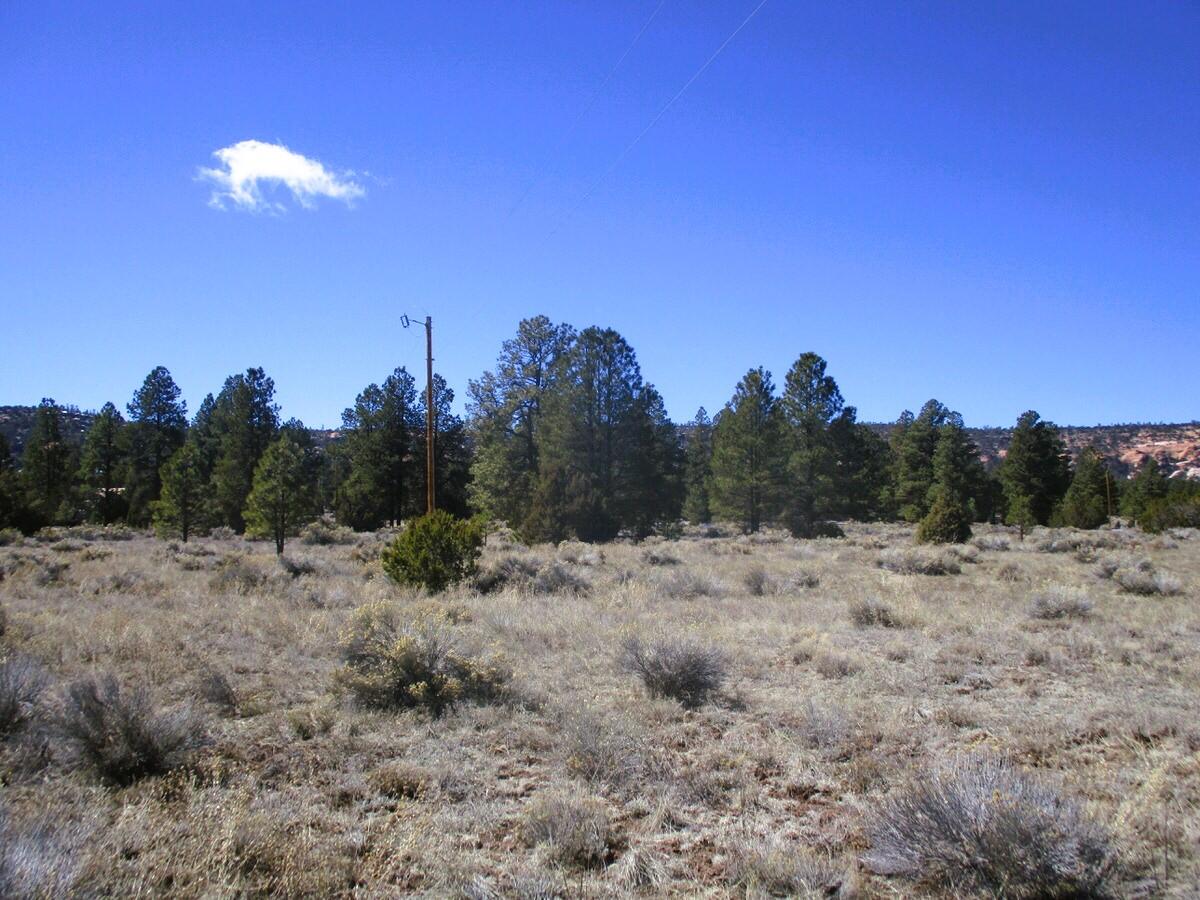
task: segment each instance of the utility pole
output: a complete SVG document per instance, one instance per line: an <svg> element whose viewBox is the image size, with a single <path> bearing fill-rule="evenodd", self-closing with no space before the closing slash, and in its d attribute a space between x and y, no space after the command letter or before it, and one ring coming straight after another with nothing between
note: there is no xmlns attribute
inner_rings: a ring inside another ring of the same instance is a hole
<svg viewBox="0 0 1200 900"><path fill-rule="evenodd" d="M432 317L426 316L424 324L426 332L427 356L426 423L426 447L427 515L435 511L435 465L434 460L435 438L435 423L433 377L432 332ZM412 322L406 314L399 317L404 328L408 328Z"/></svg>

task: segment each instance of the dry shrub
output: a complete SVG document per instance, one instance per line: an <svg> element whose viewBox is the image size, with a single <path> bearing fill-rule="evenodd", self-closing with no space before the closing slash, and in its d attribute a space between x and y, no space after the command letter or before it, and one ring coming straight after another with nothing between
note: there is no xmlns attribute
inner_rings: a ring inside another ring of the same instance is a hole
<svg viewBox="0 0 1200 900"><path fill-rule="evenodd" d="M404 617L389 603L373 603L358 609L341 635L340 650L344 665L337 673L337 682L363 707L387 710L424 709L436 717L458 702L492 703L505 699L511 674L500 660L486 658L463 649L459 638L443 620L431 615Z"/></svg>
<svg viewBox="0 0 1200 900"><path fill-rule="evenodd" d="M863 861L877 874L906 876L924 884L962 893L985 894L1015 898L1057 898L1107 896L1113 894L1114 850L1105 829L1088 817L1082 805L994 756L965 757L920 779L890 800L876 815L870 827L871 849Z"/></svg>
<svg viewBox="0 0 1200 900"><path fill-rule="evenodd" d="M1057 620L1069 618L1083 619L1090 616L1093 606L1092 602L1085 592L1079 589L1062 586L1054 586L1033 596L1029 606L1029 615L1034 618L1046 620Z"/></svg>
<svg viewBox="0 0 1200 900"><path fill-rule="evenodd" d="M404 761L394 761L372 771L368 777L368 782L373 790L382 795L395 799L418 799L424 795L436 780L433 774L426 768Z"/></svg>
<svg viewBox="0 0 1200 900"><path fill-rule="evenodd" d="M723 586L703 576L685 570L676 572L661 580L658 585L659 592L665 596L674 599L694 599L702 597L718 597L723 596L724 590Z"/></svg>
<svg viewBox="0 0 1200 900"><path fill-rule="evenodd" d="M614 881L623 891L631 893L649 890L659 890L669 881L670 875L665 865L653 852L642 846L635 846L626 851L612 867L612 876Z"/></svg>
<svg viewBox="0 0 1200 900"><path fill-rule="evenodd" d="M726 880L742 895L749 897L791 897L812 898L837 896L844 879L844 869L802 848L775 838L759 838L745 837L737 840L727 850Z"/></svg>
<svg viewBox="0 0 1200 900"><path fill-rule="evenodd" d="M651 548L646 550L642 555L641 558L644 563L651 566L671 566L678 565L681 561L676 557L658 549Z"/></svg>
<svg viewBox="0 0 1200 900"><path fill-rule="evenodd" d="M818 673L827 678L833 679L851 676L861 671L861 664L851 656L839 651L829 649L818 651L813 657L813 662Z"/></svg>
<svg viewBox="0 0 1200 900"><path fill-rule="evenodd" d="M294 579L304 576L320 574L322 567L313 559L291 557L280 555L277 559L278 564L284 573Z"/></svg>
<svg viewBox="0 0 1200 900"><path fill-rule="evenodd" d="M216 670L210 669L202 673L198 681L197 692L200 698L216 707L223 715L230 716L236 713L238 706L238 696L225 674Z"/></svg>
<svg viewBox="0 0 1200 900"><path fill-rule="evenodd" d="M0 528L0 547L19 545L24 542L24 538L20 531L14 528L8 527L4 528Z"/></svg>
<svg viewBox="0 0 1200 900"><path fill-rule="evenodd" d="M723 654L714 648L685 639L661 639L646 645L637 637L630 637L622 643L621 665L625 670L639 676L652 697L666 697L676 700L691 709L703 704L711 694L720 689L726 677L728 664Z"/></svg>
<svg viewBox="0 0 1200 900"><path fill-rule="evenodd" d="M555 791L538 797L529 804L522 817L521 830L523 838L528 845L546 848L551 859L561 865L583 868L599 868L611 859L618 843L617 838L604 803L600 799L559 791Z"/></svg>
<svg viewBox="0 0 1200 900"><path fill-rule="evenodd" d="M249 594L261 588L268 579L268 573L261 567L257 565L241 554L233 554L221 560L216 570L209 580L209 589L215 593L228 593Z"/></svg>
<svg viewBox="0 0 1200 900"><path fill-rule="evenodd" d="M820 584L820 577L816 573L806 570L800 570L788 576L780 587L780 593L788 593L801 590L817 588Z"/></svg>
<svg viewBox="0 0 1200 900"><path fill-rule="evenodd" d="M514 555L506 555L479 568L474 578L474 585L479 592L486 594L496 592L509 587L524 586L529 584L538 572L537 560Z"/></svg>
<svg viewBox="0 0 1200 900"><path fill-rule="evenodd" d="M563 732L566 757L565 767L570 774L594 783L617 787L624 787L641 781L649 774L651 763L645 735L635 732L635 726L623 717L607 714L599 715L586 712L563 716L560 726Z"/></svg>
<svg viewBox="0 0 1200 900"><path fill-rule="evenodd" d="M338 525L331 516L326 515L307 524L300 530L299 539L304 544L321 546L354 544L357 539L356 533L350 528Z"/></svg>
<svg viewBox="0 0 1200 900"><path fill-rule="evenodd" d="M187 706L165 711L157 709L146 689L123 690L111 675L81 679L69 686L64 702L60 727L80 762L97 773L105 781L120 785L127 785L143 777L159 775L186 764L204 741L204 729L200 720Z"/></svg>
<svg viewBox="0 0 1200 900"><path fill-rule="evenodd" d="M1122 591L1135 594L1148 596L1152 595L1169 596L1179 595L1182 591L1182 582L1176 577L1168 573L1160 572L1151 572L1132 569L1121 569L1116 571L1112 577Z"/></svg>
<svg viewBox="0 0 1200 900"><path fill-rule="evenodd" d="M552 561L542 566L529 584L530 589L535 593L544 594L566 594L574 596L581 596L587 594L591 587L588 581L557 562Z"/></svg>
<svg viewBox="0 0 1200 900"><path fill-rule="evenodd" d="M903 623L890 606L877 598L870 597L852 601L849 605L850 618L855 625L861 628L870 627L893 628L903 627Z"/></svg>
<svg viewBox="0 0 1200 900"><path fill-rule="evenodd" d="M879 568L905 575L918 574L934 576L961 574L961 567L951 554L944 552L931 552L912 549L890 549L882 552L878 561Z"/></svg>
<svg viewBox="0 0 1200 900"><path fill-rule="evenodd" d="M1002 581L1010 583L1020 581L1024 578L1021 568L1017 564L1009 562L1004 564L997 569L996 573L996 577Z"/></svg>
<svg viewBox="0 0 1200 900"><path fill-rule="evenodd" d="M21 655L12 655L0 662L0 738L6 738L19 730L34 717L39 699L49 683L49 679L41 665L31 658Z"/></svg>
<svg viewBox="0 0 1200 900"><path fill-rule="evenodd" d="M971 541L972 545L982 551L993 552L1005 552L1011 550L1011 542L1009 538L999 535L979 535Z"/></svg>

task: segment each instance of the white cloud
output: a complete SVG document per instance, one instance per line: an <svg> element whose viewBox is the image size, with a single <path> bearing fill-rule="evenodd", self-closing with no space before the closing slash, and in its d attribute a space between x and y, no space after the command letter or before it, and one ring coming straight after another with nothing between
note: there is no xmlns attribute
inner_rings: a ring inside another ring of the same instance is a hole
<svg viewBox="0 0 1200 900"><path fill-rule="evenodd" d="M285 206L264 196L263 188L287 188L297 203L306 208L312 208L317 197L327 197L349 203L365 194L365 189L353 180L354 172L335 173L327 169L318 161L294 152L282 145L248 139L216 151L212 154L223 166L219 168L200 168L199 177L215 185L209 204L223 210L228 204L251 211L284 211Z"/></svg>

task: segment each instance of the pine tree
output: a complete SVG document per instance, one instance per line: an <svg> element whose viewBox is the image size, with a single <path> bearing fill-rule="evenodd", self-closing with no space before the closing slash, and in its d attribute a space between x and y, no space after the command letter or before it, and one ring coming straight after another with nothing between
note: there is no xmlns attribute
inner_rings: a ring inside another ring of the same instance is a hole
<svg viewBox="0 0 1200 900"><path fill-rule="evenodd" d="M302 452L289 435L283 434L267 448L256 466L252 489L249 493L243 515L247 526L247 534L257 537L268 537L274 540L277 554L282 554L287 537L296 534L302 525L313 518L313 486L307 477Z"/></svg>
<svg viewBox="0 0 1200 900"><path fill-rule="evenodd" d="M1003 485L1006 504L1011 508L1015 498L1025 497L1036 524L1047 525L1053 511L1066 492L1071 478L1069 457L1056 427L1051 423L1041 420L1037 412L1027 411L1020 417L1012 434L1007 452L999 470L999 476ZM1006 516L1006 521L1012 521L1011 510Z"/></svg>
<svg viewBox="0 0 1200 900"><path fill-rule="evenodd" d="M653 386L646 384L639 391L626 430L627 456L620 481L623 495L627 498L621 525L631 530L635 538L641 539L678 520L683 504L683 453L678 431L668 418L662 398Z"/></svg>
<svg viewBox="0 0 1200 900"><path fill-rule="evenodd" d="M760 367L748 372L738 384L732 397L715 422L713 442L711 497L714 514L737 522L744 531L753 533L779 513L782 499L782 488L787 449L783 439L783 427L770 373Z"/></svg>
<svg viewBox="0 0 1200 900"><path fill-rule="evenodd" d="M934 482L930 490L927 514L919 521L916 538L919 543L962 543L971 537L968 488L970 483L972 461L978 462L978 450L967 437L965 430L960 423L952 421L940 427L932 465Z"/></svg>
<svg viewBox="0 0 1200 900"><path fill-rule="evenodd" d="M1017 526L1019 530L1019 538L1022 542L1027 532L1037 524L1029 497L1023 494L1017 494L1008 498L1006 520L1008 524Z"/></svg>
<svg viewBox="0 0 1200 900"><path fill-rule="evenodd" d="M795 537L812 537L828 532L830 527L826 520L836 513L836 495L837 455L830 431L831 423L842 413L844 402L835 380L826 374L826 361L816 354L808 352L799 357L787 374L779 406L786 429L790 450L787 466L787 517L789 529Z"/></svg>
<svg viewBox="0 0 1200 900"><path fill-rule="evenodd" d="M1150 504L1167 497L1169 483L1162 471L1160 464L1153 457L1147 456L1139 466L1135 475L1128 483L1121 496L1120 509L1121 515L1139 523Z"/></svg>
<svg viewBox="0 0 1200 900"><path fill-rule="evenodd" d="M1063 498L1058 516L1065 526L1089 529L1096 528L1108 522L1108 511L1109 475L1101 458L1094 448L1088 447L1080 454L1076 461L1071 482Z"/></svg>
<svg viewBox="0 0 1200 900"><path fill-rule="evenodd" d="M160 498L153 504L153 524L160 533L178 533L185 544L193 533L206 527L210 522L213 510L204 469L203 452L193 441L188 440L168 461L162 470L162 489Z"/></svg>
<svg viewBox="0 0 1200 900"><path fill-rule="evenodd" d="M936 400L932 399L926 402L916 417L907 411L902 414L893 433L892 444L895 462L894 475L894 500L899 516L909 522L919 521L928 512L931 499L931 489L934 483L933 458L939 438L941 428L948 423L961 424L961 417Z"/></svg>
<svg viewBox="0 0 1200 900"><path fill-rule="evenodd" d="M250 368L244 373L228 377L212 411L213 427L219 437L219 450L212 474L213 492L223 524L241 533L245 528L243 513L259 460L278 433L278 407L274 402L274 383L261 368Z"/></svg>
<svg viewBox="0 0 1200 900"><path fill-rule="evenodd" d="M32 515L25 503L24 493L7 438L0 434L0 529L9 528L17 528L23 531L32 531L37 527Z"/></svg>
<svg viewBox="0 0 1200 900"><path fill-rule="evenodd" d="M72 450L63 437L60 411L53 399L44 398L36 409L32 429L25 442L20 475L26 505L41 527L64 519L61 514L70 505L71 473L74 469Z"/></svg>
<svg viewBox="0 0 1200 900"><path fill-rule="evenodd" d="M712 423L705 409L701 407L688 427L685 454L685 497L682 512L683 518L692 524L705 524L711 521L709 486L711 475L713 429Z"/></svg>
<svg viewBox="0 0 1200 900"><path fill-rule="evenodd" d="M181 399L181 392L166 368L159 365L150 372L127 406L127 412L130 418L130 461L126 492L130 522L141 525L149 522L152 502L161 494L161 467L184 442L187 427L186 404Z"/></svg>
<svg viewBox="0 0 1200 900"><path fill-rule="evenodd" d="M205 396L193 419L186 438L193 443L199 456L199 461L206 480L211 478L220 452L221 437L217 423L218 415L216 398L210 393Z"/></svg>
<svg viewBox="0 0 1200 900"><path fill-rule="evenodd" d="M81 457L80 478L88 490L88 506L93 520L108 526L125 513L124 487L128 457L128 444L125 421L113 403L105 404L93 420L86 437Z"/></svg>
<svg viewBox="0 0 1200 900"><path fill-rule="evenodd" d="M540 442L545 398L554 392L556 379L563 369L563 358L575 342L575 331L568 325L556 325L543 315L519 322L516 338L504 342L495 368L469 384L467 405L470 430L475 449L470 488L471 506L491 518L518 526L528 515L540 470Z"/></svg>
<svg viewBox="0 0 1200 900"><path fill-rule="evenodd" d="M344 476L339 479L334 495L334 508L339 522L360 530L372 530L388 523L398 525L404 516L423 511L423 462L415 460L423 413L417 404L415 381L404 367L399 367L381 385L369 384L357 397L354 405L343 413L343 437L335 464L344 467Z"/></svg>
<svg viewBox="0 0 1200 900"><path fill-rule="evenodd" d="M892 472L894 465L893 453L887 441L868 425L856 421L857 410L848 405L830 424L829 431L836 461L836 469L833 479L834 514L839 518L860 521L873 521L888 518L892 516Z"/></svg>

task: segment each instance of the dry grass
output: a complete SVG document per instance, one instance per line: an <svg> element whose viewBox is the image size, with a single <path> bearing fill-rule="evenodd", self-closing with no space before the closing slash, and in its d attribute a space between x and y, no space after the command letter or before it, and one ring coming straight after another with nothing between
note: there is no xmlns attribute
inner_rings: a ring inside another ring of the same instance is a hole
<svg viewBox="0 0 1200 900"><path fill-rule="evenodd" d="M615 896L944 896L948 894L1194 896L1200 889L1200 733L1194 713L1200 674L1200 534L1040 531L1026 536L981 526L970 550L915 550L908 527L846 525L846 538L797 541L777 532L748 539L720 527L657 543L526 547L500 535L490 541L475 585L430 598L383 580L373 536L350 536L326 524L276 562L272 547L227 536L174 546L140 536L79 529L0 547L0 605L6 616L0 651L0 701L8 724L0 746L0 894L15 895L610 897ZM688 675L712 653L721 690L703 695L655 691L621 664L637 636L645 662ZM946 800L978 804L972 832L903 832L921 843L896 844L905 809ZM117 735L154 764L123 764L108 775L83 752L87 735ZM965 759L994 767L954 782ZM382 611L364 635L363 607ZM946 788L934 798L913 792L920 785ZM1029 840L1054 854L1033 858Z"/></svg>

